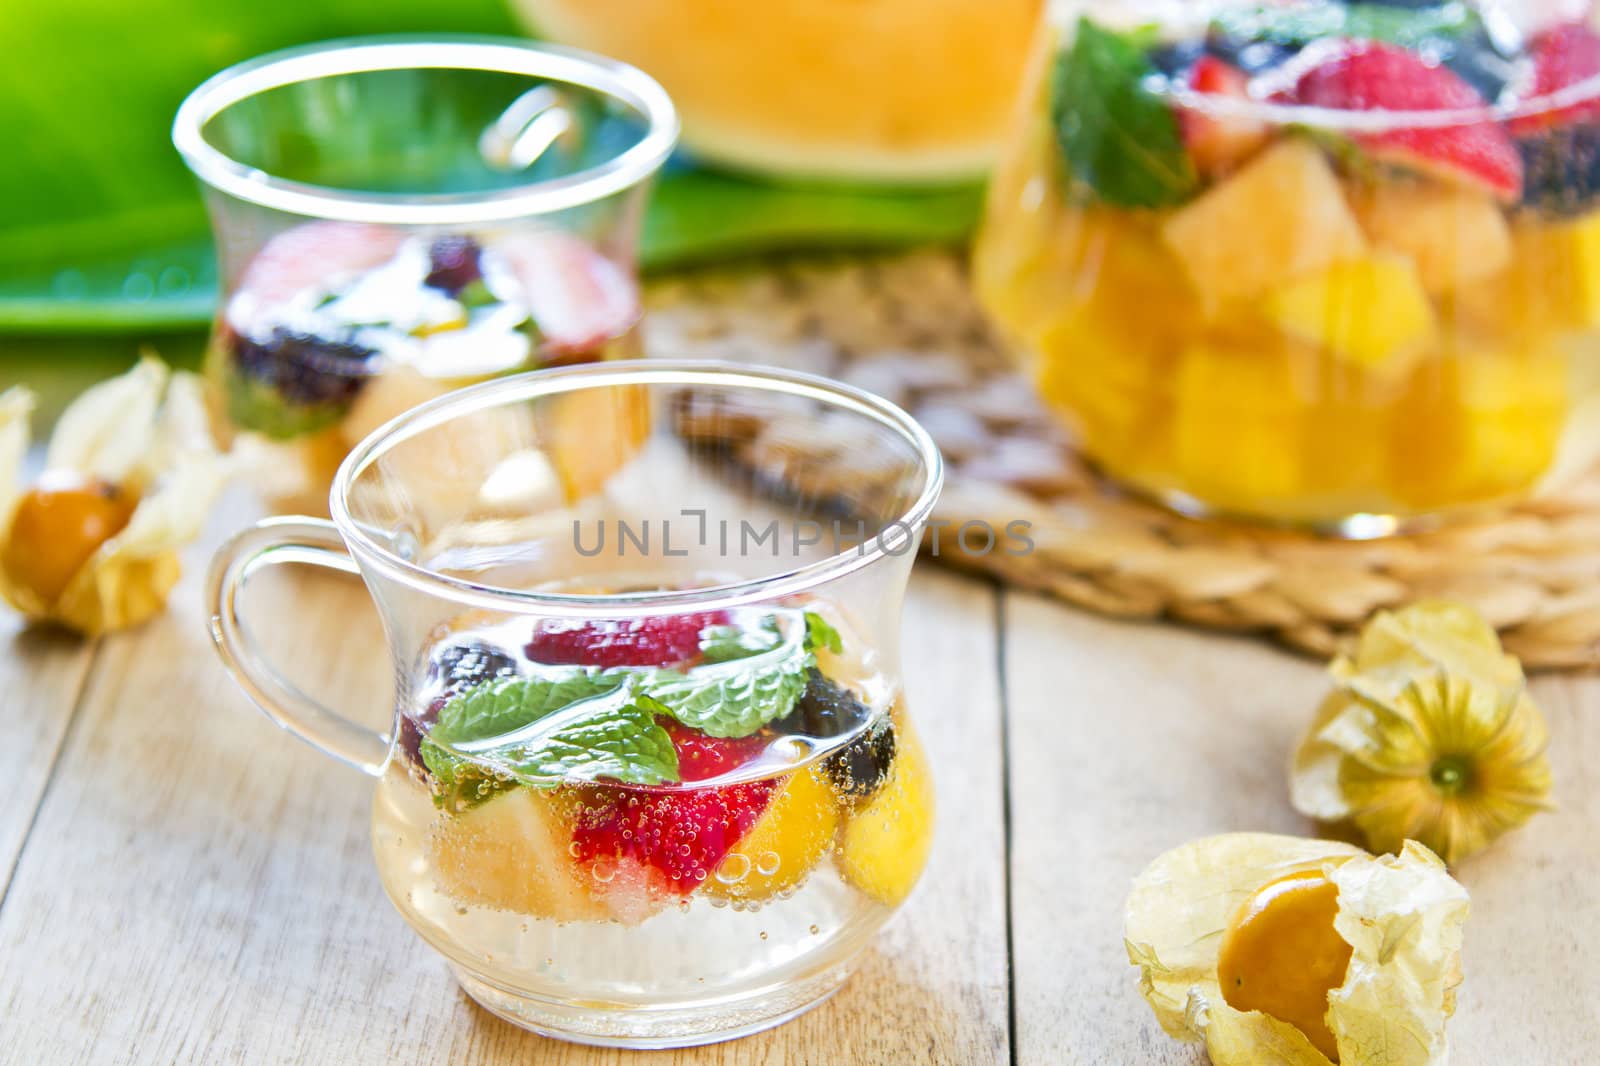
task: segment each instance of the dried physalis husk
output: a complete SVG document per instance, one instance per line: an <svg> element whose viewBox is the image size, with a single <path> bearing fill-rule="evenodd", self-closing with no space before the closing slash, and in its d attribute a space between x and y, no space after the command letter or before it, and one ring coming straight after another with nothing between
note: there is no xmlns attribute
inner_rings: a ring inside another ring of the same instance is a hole
<svg viewBox="0 0 1600 1066"><path fill-rule="evenodd" d="M1429 1066L1446 1060L1445 1022L1454 1011L1467 893L1434 854L1411 841L1395 856L1376 857L1341 843L1266 834L1235 833L1196 840L1163 854L1136 878L1126 906L1125 937L1129 958L1141 970L1141 991L1169 1035L1205 1042L1213 1066L1251 1066L1267 1062L1305 1066Z"/></svg>
<svg viewBox="0 0 1600 1066"><path fill-rule="evenodd" d="M1292 803L1304 814L1324 821L1352 821L1374 851L1396 851L1405 839L1419 840L1453 865L1549 806L1550 772L1544 753L1548 735L1543 717L1527 691L1518 660L1503 653L1495 631L1469 607L1446 603L1422 603L1394 613L1380 613L1365 627L1353 656L1338 658L1329 669L1336 686L1323 703L1296 751L1291 769Z"/></svg>
<svg viewBox="0 0 1600 1066"><path fill-rule="evenodd" d="M224 480L224 464L211 436L200 383L194 374L172 372L159 360L148 356L126 374L91 387L62 414L48 445L44 472L31 487L20 479L34 397L20 386L0 394L0 595L30 619L55 620L90 635L135 624L161 610L179 575L178 549L196 537Z"/></svg>

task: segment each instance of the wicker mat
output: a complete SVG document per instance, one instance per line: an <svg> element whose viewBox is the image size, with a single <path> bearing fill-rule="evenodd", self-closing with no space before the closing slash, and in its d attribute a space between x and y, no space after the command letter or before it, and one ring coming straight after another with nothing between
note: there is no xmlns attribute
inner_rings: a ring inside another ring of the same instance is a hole
<svg viewBox="0 0 1600 1066"><path fill-rule="evenodd" d="M1600 469L1560 494L1427 533L1357 543L1187 519L1113 491L1075 456L1069 435L1052 420L1028 385L1013 373L971 295L960 258L942 251L891 257L810 259L776 263L758 271L722 269L667 277L651 285L645 343L653 356L727 359L797 368L844 380L877 393L910 410L936 439L948 462L948 482L935 516L951 523L1029 521L1034 551L962 556L945 548L939 558L1107 614L1131 618L1170 618L1206 627L1267 634L1306 652L1328 656L1375 610L1420 598L1445 597L1472 603L1501 630L1506 646L1532 667L1593 668L1600 666Z"/></svg>

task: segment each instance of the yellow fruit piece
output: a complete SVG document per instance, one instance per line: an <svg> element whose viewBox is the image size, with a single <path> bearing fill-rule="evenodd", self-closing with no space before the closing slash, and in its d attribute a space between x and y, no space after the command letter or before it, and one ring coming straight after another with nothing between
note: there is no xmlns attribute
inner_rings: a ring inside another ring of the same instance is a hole
<svg viewBox="0 0 1600 1066"><path fill-rule="evenodd" d="M1176 381L1174 445L1180 477L1186 490L1211 506L1227 511L1272 513L1272 504L1305 491L1301 454L1305 409L1298 397L1291 352L1284 347L1244 342L1233 344L1212 341L1187 348L1180 359Z"/></svg>
<svg viewBox="0 0 1600 1066"><path fill-rule="evenodd" d="M1339 1057L1334 1037L1325 1020L1329 992L1343 983L1353 950L1333 928L1338 906L1338 889L1319 869L1293 873L1265 884L1240 908L1224 935L1218 957L1218 980L1227 1003L1241 1011L1259 1010L1297 1027L1330 1060Z"/></svg>
<svg viewBox="0 0 1600 1066"><path fill-rule="evenodd" d="M795 771L772 800L759 820L737 847L730 851L701 888L704 893L719 898L760 902L800 884L832 845L839 819L834 793L815 765Z"/></svg>
<svg viewBox="0 0 1600 1066"><path fill-rule="evenodd" d="M1366 234L1374 245L1411 258L1424 288L1431 293L1447 291L1495 275L1510 261L1512 252L1511 230L1501 209L1488 194L1460 185L1384 180L1353 192L1351 203Z"/></svg>
<svg viewBox="0 0 1600 1066"><path fill-rule="evenodd" d="M1162 229L1165 241L1178 257L1211 313L1232 301L1251 298L1287 280L1315 272L1339 261L1364 256L1368 243L1323 152L1304 138L1288 138L1261 153L1237 172L1170 216Z"/></svg>
<svg viewBox="0 0 1600 1066"><path fill-rule="evenodd" d="M1528 219L1513 223L1511 259L1504 271L1460 289L1455 303L1463 320L1509 346L1528 346L1557 333L1600 327L1600 210L1572 221L1552 222Z"/></svg>
<svg viewBox="0 0 1600 1066"><path fill-rule="evenodd" d="M638 386L613 386L582 389L552 396L540 409L540 438L552 460L569 502L577 502L602 491L607 481L637 454L651 433L650 392Z"/></svg>
<svg viewBox="0 0 1600 1066"><path fill-rule="evenodd" d="M1291 282L1267 295L1264 313L1288 335L1365 367L1401 370L1412 364L1436 332L1435 316L1413 261L1405 256L1381 253L1337 263L1319 272Z"/></svg>
<svg viewBox="0 0 1600 1066"><path fill-rule="evenodd" d="M47 473L33 489L23 493L15 508L8 536L0 540L0 567L11 582L28 589L46 604L55 604L73 578L103 544L127 526L137 503L136 496L111 485L68 472Z"/></svg>
<svg viewBox="0 0 1600 1066"><path fill-rule="evenodd" d="M1390 445L1391 481L1399 498L1418 509L1436 509L1492 500L1529 490L1553 464L1566 419L1568 360L1555 350L1528 352L1461 351L1428 361L1417 367L1398 409Z"/></svg>
<svg viewBox="0 0 1600 1066"><path fill-rule="evenodd" d="M889 778L866 806L850 816L844 826L838 859L843 876L854 886L891 907L907 898L926 864L932 842L934 803L933 787L922 745L904 717L896 719L896 758Z"/></svg>
<svg viewBox="0 0 1600 1066"><path fill-rule="evenodd" d="M605 908L589 894L568 849L572 836L571 800L563 795L517 786L459 814L442 814L428 841L434 871L443 889L459 901L557 921L598 920L609 916Z"/></svg>

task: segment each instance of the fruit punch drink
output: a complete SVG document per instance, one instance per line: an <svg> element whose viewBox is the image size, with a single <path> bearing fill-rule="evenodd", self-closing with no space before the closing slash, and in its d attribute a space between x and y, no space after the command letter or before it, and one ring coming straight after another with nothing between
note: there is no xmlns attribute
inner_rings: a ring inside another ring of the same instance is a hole
<svg viewBox="0 0 1600 1066"><path fill-rule="evenodd" d="M429 684L401 725L400 750L380 784L374 807L374 845L385 889L415 928L441 952L469 967L473 994L492 1003L497 984L546 990L555 1017L563 1000L608 1004L613 1011L645 1011L664 1003L732 1001L787 977L800 979L781 995L797 1009L817 993L804 978L821 965L850 958L913 887L931 844L932 787L922 750L889 679L874 671L875 654L829 605L814 601L803 608L741 609L644 619L559 622L454 630L430 651Z"/></svg>
<svg viewBox="0 0 1600 1066"><path fill-rule="evenodd" d="M247 435L267 495L286 502L322 501L338 464L353 445L390 418L457 387L502 374L630 354L639 310L635 256L644 192L674 142L677 121L663 92L642 73L609 60L517 42L480 39L346 43L281 52L221 72L194 92L178 114L173 139L206 187L225 291L208 349L207 372L222 427Z"/></svg>
<svg viewBox="0 0 1600 1066"><path fill-rule="evenodd" d="M1593 462L1600 419L1600 42L1586 22L1520 22L1467 3L1232 2L1051 11L1024 92L1026 116L994 181L974 263L981 297L1088 454L1117 479L1178 508L1373 535L1413 518L1521 496Z"/></svg>
<svg viewBox="0 0 1600 1066"><path fill-rule="evenodd" d="M382 883L406 923L444 956L464 990L494 1013L532 1030L599 1045L662 1047L713 1042L772 1026L820 1001L846 980L870 937L909 896L930 854L934 779L903 694L899 664L900 607L918 539L941 485L938 449L911 417L874 396L803 374L645 359L559 368L478 384L412 410L357 446L335 479L331 520L270 518L223 547L212 571L213 637L239 684L274 720L375 779L371 838ZM277 561L361 573L381 611L397 678L392 727L380 735L313 701L267 666L240 612L251 579ZM852 446L834 455L792 447L823 432Z"/></svg>

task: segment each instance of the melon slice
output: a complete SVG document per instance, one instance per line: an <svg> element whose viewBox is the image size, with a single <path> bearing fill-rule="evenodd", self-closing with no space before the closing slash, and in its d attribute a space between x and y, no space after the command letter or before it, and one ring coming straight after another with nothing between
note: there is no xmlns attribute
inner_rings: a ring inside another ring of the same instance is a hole
<svg viewBox="0 0 1600 1066"><path fill-rule="evenodd" d="M1378 253L1361 258L1336 263L1324 270L1292 282L1268 294L1264 307L1267 317L1290 336L1327 351L1337 357L1366 368L1396 371L1412 366L1436 333L1435 315L1412 259L1392 253Z"/></svg>
<svg viewBox="0 0 1600 1066"><path fill-rule="evenodd" d="M428 839L430 857L442 889L462 903L484 906L560 922L607 919L611 913L588 892L585 881L569 851L573 824L572 801L564 795L517 786L461 813L443 815Z"/></svg>
<svg viewBox="0 0 1600 1066"><path fill-rule="evenodd" d="M1233 175L1175 213L1165 223L1162 234L1212 313L1232 301L1251 298L1287 280L1314 273L1340 261L1365 255L1368 243L1325 156L1314 144L1301 138L1288 138L1261 153Z"/></svg>
<svg viewBox="0 0 1600 1066"><path fill-rule="evenodd" d="M1471 188L1434 183L1383 182L1355 193L1351 201L1361 224L1373 244L1411 257L1424 288L1431 293L1443 292L1494 275L1508 263L1512 250L1510 229L1503 213L1491 196Z"/></svg>

